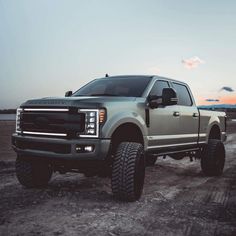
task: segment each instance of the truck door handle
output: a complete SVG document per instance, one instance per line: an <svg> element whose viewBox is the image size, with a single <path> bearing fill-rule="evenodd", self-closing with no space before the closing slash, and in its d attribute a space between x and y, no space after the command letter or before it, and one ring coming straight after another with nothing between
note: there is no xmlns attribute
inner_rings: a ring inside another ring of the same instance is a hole
<svg viewBox="0 0 236 236"><path fill-rule="evenodd" d="M180 116L180 112L175 112L174 111L173 116L178 117Z"/></svg>
<svg viewBox="0 0 236 236"><path fill-rule="evenodd" d="M193 117L199 117L199 114L197 113L193 113Z"/></svg>

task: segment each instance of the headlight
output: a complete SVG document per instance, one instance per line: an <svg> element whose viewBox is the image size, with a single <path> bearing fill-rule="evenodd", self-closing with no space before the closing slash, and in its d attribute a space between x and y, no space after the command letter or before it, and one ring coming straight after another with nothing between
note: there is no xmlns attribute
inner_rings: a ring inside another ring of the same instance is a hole
<svg viewBox="0 0 236 236"><path fill-rule="evenodd" d="M104 109L79 109L78 112L82 112L85 113L85 129L84 134L80 135L80 137L98 137L99 135L99 126L100 124L105 122L106 112L106 110Z"/></svg>
<svg viewBox="0 0 236 236"><path fill-rule="evenodd" d="M23 110L24 109L18 108L16 114L16 133L20 133L21 131L20 122L21 116L21 114Z"/></svg>

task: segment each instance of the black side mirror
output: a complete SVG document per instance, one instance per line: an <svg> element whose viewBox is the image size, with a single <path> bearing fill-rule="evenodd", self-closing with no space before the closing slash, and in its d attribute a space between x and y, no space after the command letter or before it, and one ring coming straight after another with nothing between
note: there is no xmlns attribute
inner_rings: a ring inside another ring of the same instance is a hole
<svg viewBox="0 0 236 236"><path fill-rule="evenodd" d="M70 97L72 95L72 91L68 91L65 93L65 97Z"/></svg>
<svg viewBox="0 0 236 236"><path fill-rule="evenodd" d="M175 90L172 88L164 88L162 92L162 105L166 106L169 105L176 105L178 102L177 94Z"/></svg>
<svg viewBox="0 0 236 236"><path fill-rule="evenodd" d="M150 108L151 108L153 109L158 107L158 106L162 104L162 97L160 96L155 95L151 95L148 97L148 101Z"/></svg>

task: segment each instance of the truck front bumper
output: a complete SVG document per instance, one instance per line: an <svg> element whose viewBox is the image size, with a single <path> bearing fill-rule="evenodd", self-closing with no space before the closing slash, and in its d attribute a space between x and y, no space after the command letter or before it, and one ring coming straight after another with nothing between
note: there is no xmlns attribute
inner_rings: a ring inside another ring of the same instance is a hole
<svg viewBox="0 0 236 236"><path fill-rule="evenodd" d="M12 136L12 145L17 154L22 155L34 157L39 157L48 159L53 160L69 160L73 161L80 160L105 160L109 152L111 140L109 139L94 139L90 138L84 139L86 138L80 139L68 139L50 138L30 136L19 135L15 133Z"/></svg>

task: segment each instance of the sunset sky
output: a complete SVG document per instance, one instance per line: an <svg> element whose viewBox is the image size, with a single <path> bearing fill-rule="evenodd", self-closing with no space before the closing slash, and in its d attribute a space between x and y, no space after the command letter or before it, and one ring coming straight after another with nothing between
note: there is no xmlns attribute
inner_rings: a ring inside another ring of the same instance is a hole
<svg viewBox="0 0 236 236"><path fill-rule="evenodd" d="M191 87L198 104L225 103L236 104L236 0L230 0L137 0L90 0L86 1L74 0L37 0L0 0L0 109L7 108L15 108L27 99L54 96L64 96L64 92L68 90L75 90L92 79L104 76L107 72L111 75L130 74L156 74L187 82ZM206 102L207 99L220 101ZM224 86L231 89L222 89Z"/></svg>

